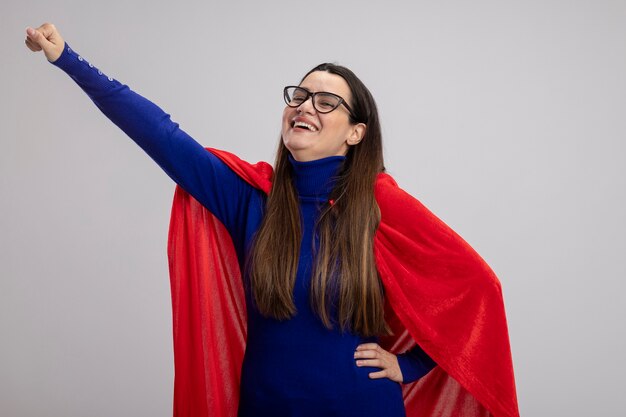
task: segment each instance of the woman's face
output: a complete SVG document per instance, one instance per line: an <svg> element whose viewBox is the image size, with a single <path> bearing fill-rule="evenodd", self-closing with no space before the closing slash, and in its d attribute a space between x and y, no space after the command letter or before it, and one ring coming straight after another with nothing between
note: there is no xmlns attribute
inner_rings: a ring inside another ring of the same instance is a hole
<svg viewBox="0 0 626 417"><path fill-rule="evenodd" d="M335 155L347 155L348 147L359 142L365 132L365 125L361 123L357 124L350 123L348 110L342 104L330 113L320 114L314 108L311 97L299 106L295 108L286 106L283 113L282 128L282 139L284 144L297 161L309 161ZM325 71L315 71L307 76L299 85L311 92L330 92L340 96L350 105L352 104L351 92L347 83L342 77ZM293 125L297 122L308 124L310 128Z"/></svg>

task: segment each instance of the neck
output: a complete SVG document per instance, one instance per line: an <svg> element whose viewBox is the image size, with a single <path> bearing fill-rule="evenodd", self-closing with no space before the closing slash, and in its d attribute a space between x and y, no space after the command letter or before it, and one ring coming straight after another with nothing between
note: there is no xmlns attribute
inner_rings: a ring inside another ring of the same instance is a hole
<svg viewBox="0 0 626 417"><path fill-rule="evenodd" d="M340 170L346 157L342 155L330 156L308 161L298 161L289 154L289 160L293 169L294 179L297 192L301 196L309 196L326 198L335 186L336 176Z"/></svg>

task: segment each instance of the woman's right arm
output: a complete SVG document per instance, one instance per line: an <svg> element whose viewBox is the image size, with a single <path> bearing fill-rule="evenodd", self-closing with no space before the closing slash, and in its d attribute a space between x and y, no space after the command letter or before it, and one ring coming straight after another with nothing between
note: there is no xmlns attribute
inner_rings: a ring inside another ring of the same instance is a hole
<svg viewBox="0 0 626 417"><path fill-rule="evenodd" d="M238 176L220 160L187 134L159 107L111 77L106 75L70 48L52 24L46 24L36 29L28 29L26 44L32 51L43 50L49 62L65 71L85 92L102 112L131 138L177 183L218 217L230 229L236 227L239 197L252 191L250 186Z"/></svg>

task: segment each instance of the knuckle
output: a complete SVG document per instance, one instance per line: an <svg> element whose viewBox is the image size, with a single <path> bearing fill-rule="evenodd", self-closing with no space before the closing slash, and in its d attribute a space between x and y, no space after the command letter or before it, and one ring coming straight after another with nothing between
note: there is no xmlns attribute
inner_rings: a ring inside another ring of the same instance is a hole
<svg viewBox="0 0 626 417"><path fill-rule="evenodd" d="M47 22L40 27L41 31L44 35L48 36L53 33L56 32L56 28L54 24Z"/></svg>

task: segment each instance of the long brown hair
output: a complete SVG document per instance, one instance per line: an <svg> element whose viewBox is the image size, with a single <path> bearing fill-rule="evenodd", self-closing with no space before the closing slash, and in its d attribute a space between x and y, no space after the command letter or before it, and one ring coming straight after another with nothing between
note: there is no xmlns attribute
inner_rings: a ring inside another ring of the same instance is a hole
<svg viewBox="0 0 626 417"><path fill-rule="evenodd" d="M382 137L376 104L370 92L350 69L335 64L325 63L314 68L305 75L302 80L315 71L324 71L341 76L348 83L352 96L350 123L365 123L366 127L364 136L358 144L350 146L330 198L333 203L323 209L315 226L319 237L319 247L314 253L314 264L310 293L311 306L327 328L332 328L334 323L339 324L342 330L348 330L366 336L386 334L390 331L384 320L384 291L376 268L373 249L374 235L380 221L380 212L374 197L374 184L377 174L384 171ZM273 185L268 197L265 216L254 240L247 266L254 304L262 315L280 320L288 319L296 314L293 294L302 238L302 227L297 192L293 185L293 174L288 151L281 138L276 157Z"/></svg>

